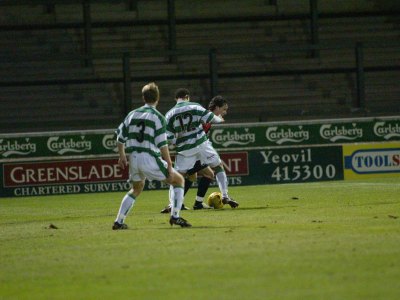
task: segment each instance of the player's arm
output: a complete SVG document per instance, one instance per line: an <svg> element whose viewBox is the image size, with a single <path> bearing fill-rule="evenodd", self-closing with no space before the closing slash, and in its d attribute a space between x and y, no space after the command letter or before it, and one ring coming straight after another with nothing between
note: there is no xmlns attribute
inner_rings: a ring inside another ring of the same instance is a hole
<svg viewBox="0 0 400 300"><path fill-rule="evenodd" d="M211 121L207 123L221 123L225 122L224 118L221 116L219 116L213 115L213 117Z"/></svg>
<svg viewBox="0 0 400 300"><path fill-rule="evenodd" d="M162 158L167 162L168 166L168 171L171 177L171 174L173 174L173 168L172 161L170 155L169 150L167 145L166 145L162 147L161 146L160 150Z"/></svg>
<svg viewBox="0 0 400 300"><path fill-rule="evenodd" d="M117 143L118 151L119 155L119 159L118 162L119 166L123 169L128 165L128 162L125 151L125 144L118 142Z"/></svg>
<svg viewBox="0 0 400 300"><path fill-rule="evenodd" d="M203 124L206 123L222 123L225 121L222 116L218 116L216 115L212 112L204 109L203 111L203 115L202 116L201 121Z"/></svg>
<svg viewBox="0 0 400 300"><path fill-rule="evenodd" d="M127 126L122 122L116 131L117 141L117 147L119 155L119 159L118 162L119 166L123 169L128 165L128 162L125 151L125 142L127 141L127 137L128 131Z"/></svg>
<svg viewBox="0 0 400 300"><path fill-rule="evenodd" d="M161 127L156 131L159 133L155 138L156 143L158 148L159 148L161 153L161 157L167 162L169 175L173 173L173 167L168 146L168 139L173 137L173 133L169 130L167 125L165 119L161 119Z"/></svg>
<svg viewBox="0 0 400 300"><path fill-rule="evenodd" d="M162 147L161 146L160 150L162 158L167 162L168 166L172 166L172 161L170 155L169 150L167 145L166 145Z"/></svg>

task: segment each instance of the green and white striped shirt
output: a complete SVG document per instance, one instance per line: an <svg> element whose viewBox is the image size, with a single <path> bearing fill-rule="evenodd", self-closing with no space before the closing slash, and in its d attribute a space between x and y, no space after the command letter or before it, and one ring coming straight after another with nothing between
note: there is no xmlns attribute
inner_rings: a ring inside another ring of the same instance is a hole
<svg viewBox="0 0 400 300"><path fill-rule="evenodd" d="M180 100L178 100L176 105L166 113L167 129L168 140L176 144L176 151L181 154L186 155L193 155L197 150L196 148L207 140L207 137L202 127L202 123L220 123L222 120L211 112L197 103Z"/></svg>
<svg viewBox="0 0 400 300"><path fill-rule="evenodd" d="M167 145L166 124L165 117L153 106L147 104L130 112L125 119L120 125L116 131L118 142L125 144L125 149L127 153L136 152L146 152L158 157L162 156L159 149Z"/></svg>

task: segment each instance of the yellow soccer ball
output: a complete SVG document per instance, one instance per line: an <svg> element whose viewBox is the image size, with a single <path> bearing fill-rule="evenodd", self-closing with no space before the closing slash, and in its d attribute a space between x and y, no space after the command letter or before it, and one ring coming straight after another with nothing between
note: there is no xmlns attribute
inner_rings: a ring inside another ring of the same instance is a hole
<svg viewBox="0 0 400 300"><path fill-rule="evenodd" d="M222 194L219 192L212 192L207 199L207 204L215 209L219 209L223 208L222 198Z"/></svg>

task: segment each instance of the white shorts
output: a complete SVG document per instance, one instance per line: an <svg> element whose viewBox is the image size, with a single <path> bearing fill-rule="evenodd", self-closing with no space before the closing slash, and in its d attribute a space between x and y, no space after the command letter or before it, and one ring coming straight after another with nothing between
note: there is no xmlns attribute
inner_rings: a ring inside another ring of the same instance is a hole
<svg viewBox="0 0 400 300"><path fill-rule="evenodd" d="M186 156L178 153L175 160L175 169L181 173L185 173L194 166L197 160L200 160L202 164L206 164L211 167L215 167L221 164L221 160L218 154L209 141L208 140L198 146L198 151L191 155Z"/></svg>
<svg viewBox="0 0 400 300"><path fill-rule="evenodd" d="M129 155L129 180L135 182L145 180L146 178L151 181L153 180L162 181L166 180L168 173L167 166L168 166L167 162L160 157L155 157L147 153L138 153L134 152Z"/></svg>

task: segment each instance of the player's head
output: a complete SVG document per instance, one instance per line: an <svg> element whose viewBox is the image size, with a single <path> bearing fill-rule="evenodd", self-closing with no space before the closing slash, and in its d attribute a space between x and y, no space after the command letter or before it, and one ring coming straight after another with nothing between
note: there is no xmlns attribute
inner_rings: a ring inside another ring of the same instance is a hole
<svg viewBox="0 0 400 300"><path fill-rule="evenodd" d="M146 84L142 89L142 96L145 103L150 104L156 104L159 100L159 90L157 85L153 82Z"/></svg>
<svg viewBox="0 0 400 300"><path fill-rule="evenodd" d="M223 116L227 114L228 106L227 100L222 97L223 96L218 95L214 97L213 97L209 103L208 108L211 111L216 115L221 116Z"/></svg>
<svg viewBox="0 0 400 300"><path fill-rule="evenodd" d="M190 99L190 91L188 89L184 88L180 88L175 91L175 100L180 100L189 101Z"/></svg>

